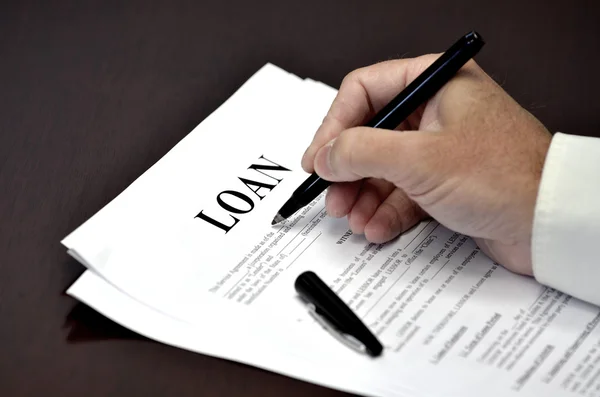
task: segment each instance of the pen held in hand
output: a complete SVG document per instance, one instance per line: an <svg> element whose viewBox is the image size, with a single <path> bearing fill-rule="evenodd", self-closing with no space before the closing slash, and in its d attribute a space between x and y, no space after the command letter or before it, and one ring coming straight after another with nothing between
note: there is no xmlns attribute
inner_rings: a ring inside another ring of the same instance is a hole
<svg viewBox="0 0 600 397"><path fill-rule="evenodd" d="M384 129L394 129L419 107L432 97L473 57L478 53L485 43L480 35L476 31L471 31L456 42L420 75L403 90L367 123L363 126ZM321 178L314 172L298 187L280 209L273 219L271 224L275 225L283 221L308 204L323 192L332 183Z"/></svg>

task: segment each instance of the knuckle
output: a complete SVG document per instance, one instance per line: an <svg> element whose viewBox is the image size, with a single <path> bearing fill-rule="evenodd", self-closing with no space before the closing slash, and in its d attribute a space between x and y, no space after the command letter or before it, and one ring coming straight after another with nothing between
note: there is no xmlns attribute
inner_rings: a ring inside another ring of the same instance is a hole
<svg viewBox="0 0 600 397"><path fill-rule="evenodd" d="M339 120L335 115L335 110L336 104L334 103L329 111L324 118L322 123L315 134L311 145L316 150L339 136L342 126Z"/></svg>
<svg viewBox="0 0 600 397"><path fill-rule="evenodd" d="M351 83L356 82L365 69L366 68L359 68L352 71L346 75L342 81L342 82L341 86L347 85Z"/></svg>
<svg viewBox="0 0 600 397"><path fill-rule="evenodd" d="M387 201L386 201L381 204L381 209L384 215L388 220L389 224L396 228L401 228L402 224L402 217L400 213L402 211L396 206Z"/></svg>
<svg viewBox="0 0 600 397"><path fill-rule="evenodd" d="M378 64L374 64L376 65L367 66L355 69L349 73L344 77L340 86L340 92L352 91L356 86L362 86L363 81L372 79L378 75L377 68Z"/></svg>
<svg viewBox="0 0 600 397"><path fill-rule="evenodd" d="M408 213L407 219L409 219L411 223L414 223L419 221L423 216L423 210L414 202L413 201L409 201L409 207L407 211ZM408 197L407 200L409 200Z"/></svg>
<svg viewBox="0 0 600 397"><path fill-rule="evenodd" d="M335 117L334 113L330 111L325 117L323 123L321 127L318 131L317 134L320 142L326 143L336 137L339 133L339 128L336 128L339 123L338 119Z"/></svg>
<svg viewBox="0 0 600 397"><path fill-rule="evenodd" d="M339 97L335 99L325 117L323 124L322 124L324 132L325 130L327 134L333 134L334 131L338 133L341 128L342 128L343 124L341 120L343 119L345 112L344 106L344 102L342 98Z"/></svg>

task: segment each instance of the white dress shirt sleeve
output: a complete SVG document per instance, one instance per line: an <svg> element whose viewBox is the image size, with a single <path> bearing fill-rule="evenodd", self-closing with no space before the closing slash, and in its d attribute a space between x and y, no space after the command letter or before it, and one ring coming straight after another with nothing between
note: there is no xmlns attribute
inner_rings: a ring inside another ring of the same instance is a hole
<svg viewBox="0 0 600 397"><path fill-rule="evenodd" d="M543 170L535 211L533 230L532 249L533 272L536 279L541 283L593 304L600 305L600 139L556 133L553 137Z"/></svg>

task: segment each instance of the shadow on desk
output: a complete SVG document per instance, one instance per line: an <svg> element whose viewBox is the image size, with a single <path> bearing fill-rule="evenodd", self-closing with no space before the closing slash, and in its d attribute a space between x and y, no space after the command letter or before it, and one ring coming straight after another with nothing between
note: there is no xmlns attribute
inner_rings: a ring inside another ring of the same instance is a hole
<svg viewBox="0 0 600 397"><path fill-rule="evenodd" d="M132 331L116 323L82 303L77 303L69 313L65 319L64 328L70 328L67 338L67 342L71 343L94 342L112 340L128 340L151 341L151 340Z"/></svg>

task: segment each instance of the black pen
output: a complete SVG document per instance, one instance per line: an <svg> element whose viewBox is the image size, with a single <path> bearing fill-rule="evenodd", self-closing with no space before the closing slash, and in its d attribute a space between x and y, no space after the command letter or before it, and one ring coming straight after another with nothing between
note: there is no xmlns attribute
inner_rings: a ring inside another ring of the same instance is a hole
<svg viewBox="0 0 600 397"><path fill-rule="evenodd" d="M295 282L295 288L298 293L310 306L310 314L327 330L336 338L347 346L361 353L367 354L373 357L380 356L384 348L376 337L353 312L315 273L310 271L306 271L298 276Z"/></svg>
<svg viewBox="0 0 600 397"><path fill-rule="evenodd" d="M394 129L420 106L437 93L458 71L462 66L478 53L485 43L477 32L473 31L462 37L454 44L420 75L403 90L371 120L364 126L373 128ZM282 222L303 207L307 205L322 193L332 183L321 178L314 172L310 177L301 184L273 218L272 225Z"/></svg>

